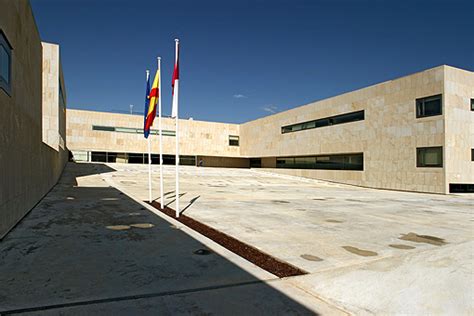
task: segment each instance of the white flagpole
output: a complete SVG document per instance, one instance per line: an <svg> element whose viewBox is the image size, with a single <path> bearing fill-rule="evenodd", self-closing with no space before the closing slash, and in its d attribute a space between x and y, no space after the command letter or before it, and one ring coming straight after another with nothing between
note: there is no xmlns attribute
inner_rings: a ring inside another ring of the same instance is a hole
<svg viewBox="0 0 474 316"><path fill-rule="evenodd" d="M148 176L149 194L149 201L151 204L152 200L152 190L151 173L152 173L151 168L151 140L150 142L151 135L149 135L148 139L147 137L148 143Z"/></svg>
<svg viewBox="0 0 474 316"><path fill-rule="evenodd" d="M147 141L148 145L148 177L149 195L149 201L151 204L152 200L152 194L151 175L151 135L148 135ZM147 83L149 79L149 70L147 70L146 73Z"/></svg>
<svg viewBox="0 0 474 316"><path fill-rule="evenodd" d="M160 197L161 209L164 209L164 198L163 177L163 155L162 157L163 149L162 127L162 107L161 103L162 97L161 83L162 79L161 74L161 57L158 57L159 82L158 92L159 94L159 100L158 98L159 106L158 110L159 112L159 138L160 146L159 144L160 158Z"/></svg>
<svg viewBox="0 0 474 316"><path fill-rule="evenodd" d="M176 156L175 160L176 164L176 200L176 218L179 218L180 209L179 202L179 197L180 199L179 192L179 137L179 128L178 105L179 83L179 75L178 77L178 81L177 79L175 83L175 87L176 109ZM179 62L179 39L175 39L175 50L176 62Z"/></svg>

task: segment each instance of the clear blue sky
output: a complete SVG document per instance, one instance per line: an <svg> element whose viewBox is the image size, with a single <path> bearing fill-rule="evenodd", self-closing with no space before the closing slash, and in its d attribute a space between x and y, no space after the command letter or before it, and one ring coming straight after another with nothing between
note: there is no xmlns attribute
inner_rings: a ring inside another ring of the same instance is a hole
<svg viewBox="0 0 474 316"><path fill-rule="evenodd" d="M292 0L179 1L133 0L31 0L36 20L43 40L60 44L68 97L68 108L75 108L119 112L129 111L129 104L135 105L135 110L142 112L145 88L145 68L155 71L157 54L163 57L163 106L165 115L171 112L171 79L174 56L174 37L181 39L180 90L180 116L196 119L238 123L264 116L273 111L280 111L443 64L474 70L474 1L449 0L443 1L396 0L392 1Z"/></svg>

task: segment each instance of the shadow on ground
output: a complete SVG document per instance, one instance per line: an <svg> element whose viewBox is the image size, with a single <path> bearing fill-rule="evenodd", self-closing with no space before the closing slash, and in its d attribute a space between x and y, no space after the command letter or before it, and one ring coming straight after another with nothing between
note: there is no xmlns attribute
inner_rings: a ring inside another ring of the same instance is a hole
<svg viewBox="0 0 474 316"><path fill-rule="evenodd" d="M21 223L0 242L0 314L28 313L53 315L60 314L154 314L315 314L313 312L214 252L208 255L199 255L194 253L205 246L103 181L98 174L115 170L101 164L79 164L69 163L59 183L30 213ZM79 177L83 177L88 186L82 186Z"/></svg>

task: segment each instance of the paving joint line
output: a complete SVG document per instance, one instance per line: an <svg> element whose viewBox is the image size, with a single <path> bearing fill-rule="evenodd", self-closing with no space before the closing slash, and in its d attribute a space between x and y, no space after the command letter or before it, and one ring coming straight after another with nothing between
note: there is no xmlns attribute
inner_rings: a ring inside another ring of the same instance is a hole
<svg viewBox="0 0 474 316"><path fill-rule="evenodd" d="M6 310L0 310L0 315L8 315L29 312L42 311L54 309L74 307L116 302L149 298L168 296L174 295L194 293L198 292L223 289L265 283L263 280L256 280L254 281L250 281L224 285L218 285L198 288L181 290L150 293L123 296L91 300L79 301L67 303L55 304L31 307Z"/></svg>

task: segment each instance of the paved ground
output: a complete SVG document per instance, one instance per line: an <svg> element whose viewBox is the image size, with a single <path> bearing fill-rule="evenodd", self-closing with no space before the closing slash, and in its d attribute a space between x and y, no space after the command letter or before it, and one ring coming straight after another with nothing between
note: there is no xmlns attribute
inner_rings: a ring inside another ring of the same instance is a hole
<svg viewBox="0 0 474 316"><path fill-rule="evenodd" d="M356 313L455 314L459 315L474 314L473 301L474 199L472 195L441 195L375 190L279 175L244 169L190 168L182 168L181 177L182 208L186 214L311 273L305 276L287 279L293 284L346 310ZM136 197L147 199L146 181L147 167L136 165L114 165L118 172L106 176L107 181ZM174 195L173 168L165 168L165 180L166 204L174 208ZM155 168L154 187L158 189L158 172ZM154 190L154 198L159 199L158 190Z"/></svg>
<svg viewBox="0 0 474 316"><path fill-rule="evenodd" d="M373 190L271 174L245 169L226 169L183 167L181 174L182 206L185 214L219 229L272 255L310 272L304 276L279 279L160 214L154 214L141 200L147 199L147 166L137 165L69 164L58 186L0 243L0 314L4 311L51 315L70 314L262 314L387 314L439 314L462 315L474 314L473 303L473 219L474 200L472 196L448 196ZM166 204L174 208L174 168L165 167ZM212 249L213 255L195 256L194 251L202 248ZM154 186L158 189L158 166L154 166ZM154 198L158 198L158 190L154 190Z"/></svg>
<svg viewBox="0 0 474 316"><path fill-rule="evenodd" d="M229 314L312 314L316 312L324 314L344 314L341 310L300 289L286 280L281 280L240 258L190 230L151 212L145 205L109 185L108 179L115 174L112 168L99 164L69 164L59 183L0 244L0 314L51 315L68 315L113 314L124 315ZM211 255L204 256L193 254L197 249L212 249Z"/></svg>

